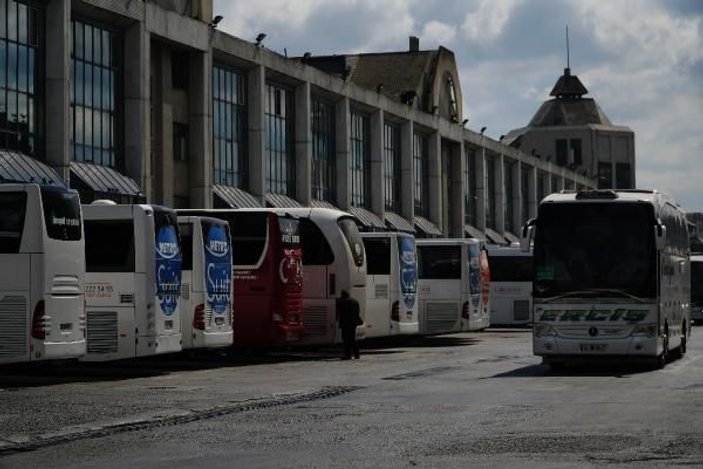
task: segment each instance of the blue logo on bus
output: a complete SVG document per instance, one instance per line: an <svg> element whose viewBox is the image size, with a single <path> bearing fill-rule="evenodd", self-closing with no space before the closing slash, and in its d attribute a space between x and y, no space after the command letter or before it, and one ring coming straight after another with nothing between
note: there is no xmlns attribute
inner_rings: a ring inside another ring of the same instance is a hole
<svg viewBox="0 0 703 469"><path fill-rule="evenodd" d="M230 304L231 286L232 260L230 252L230 244L224 226L215 224L211 224L208 229L205 241L205 269L207 301L211 306L214 313L219 314L223 314L227 312Z"/></svg>
<svg viewBox="0 0 703 469"><path fill-rule="evenodd" d="M398 242L400 262L400 275L401 291L406 308L412 309L415 305L417 286L417 264L414 240L412 237L399 237Z"/></svg>
<svg viewBox="0 0 703 469"><path fill-rule="evenodd" d="M478 245L469 245L469 288L471 301L474 307L478 307L481 290L481 286L479 250Z"/></svg>
<svg viewBox="0 0 703 469"><path fill-rule="evenodd" d="M159 229L156 238L156 293L161 308L165 315L170 316L175 312L179 300L181 284L181 264L182 262L178 239L175 227L171 225L165 225Z"/></svg>

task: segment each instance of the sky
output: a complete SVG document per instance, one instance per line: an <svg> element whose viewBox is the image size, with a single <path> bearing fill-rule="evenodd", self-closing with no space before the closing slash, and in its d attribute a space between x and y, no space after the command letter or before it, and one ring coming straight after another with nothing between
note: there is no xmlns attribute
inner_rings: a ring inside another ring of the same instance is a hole
<svg viewBox="0 0 703 469"><path fill-rule="evenodd" d="M225 16L218 28L250 42L261 32L268 34L263 44L271 50L297 57L308 51L315 55L382 52L407 50L409 35L419 36L421 50L435 49L441 45L454 52L459 70L465 117L470 119L468 127L474 131L486 125L486 134L495 139L513 129L527 125L567 65L566 26L569 33L569 63L572 74L576 74L614 125L627 126L635 132L636 179L638 188L655 189L671 194L686 212L703 212L703 0L294 0L214 0L214 14Z"/></svg>

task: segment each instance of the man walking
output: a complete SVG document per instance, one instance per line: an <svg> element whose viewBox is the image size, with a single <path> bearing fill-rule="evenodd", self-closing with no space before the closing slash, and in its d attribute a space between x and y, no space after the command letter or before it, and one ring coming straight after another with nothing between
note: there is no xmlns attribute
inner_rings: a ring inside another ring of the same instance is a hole
<svg viewBox="0 0 703 469"><path fill-rule="evenodd" d="M344 359L351 359L352 355L357 359L360 357L359 348L356 338L356 328L363 323L360 316L360 309L358 301L349 295L348 291L342 290L341 296L336 303L339 325L341 330L344 347Z"/></svg>

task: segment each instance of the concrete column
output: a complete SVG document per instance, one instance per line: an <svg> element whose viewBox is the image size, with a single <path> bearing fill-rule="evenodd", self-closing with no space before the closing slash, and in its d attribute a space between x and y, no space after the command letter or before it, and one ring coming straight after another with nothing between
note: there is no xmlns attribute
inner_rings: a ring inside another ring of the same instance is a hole
<svg viewBox="0 0 703 469"><path fill-rule="evenodd" d="M349 98L345 97L336 103L335 109L336 117L335 121L336 129L336 176L337 198L337 205L343 210L348 210L351 206L350 143L351 122L350 115L350 103Z"/></svg>
<svg viewBox="0 0 703 469"><path fill-rule="evenodd" d="M148 202L152 202L154 197L152 185L152 169L150 103L150 35L146 29L145 22L140 21L126 29L124 39L125 50L129 52L125 54L124 73L124 113L125 145L125 166L126 174L138 183Z"/></svg>
<svg viewBox="0 0 703 469"><path fill-rule="evenodd" d="M311 201L312 153L312 128L311 103L310 82L305 82L295 88L295 148L296 170L296 179L295 183L297 200L304 206L309 206Z"/></svg>
<svg viewBox="0 0 703 469"><path fill-rule="evenodd" d="M384 163L384 156L383 152L384 144L384 113L382 109L377 109L370 117L370 192L371 200L370 206L373 212L383 218L385 210L385 202L384 198L385 192Z"/></svg>
<svg viewBox="0 0 703 469"><path fill-rule="evenodd" d="M485 173L486 167L486 155L485 148L483 147L477 151L476 157L477 165L475 177L476 191L476 205L477 215L476 220L478 229L485 230L486 226L486 209L487 211L485 192L487 190Z"/></svg>
<svg viewBox="0 0 703 469"><path fill-rule="evenodd" d="M46 57L46 109L45 158L48 164L53 167L67 184L70 178L69 163L74 157L70 152L70 90L71 44L70 40L71 0L49 0L46 10L46 42L48 46Z"/></svg>
<svg viewBox="0 0 703 469"><path fill-rule="evenodd" d="M400 192L401 202L400 213L408 220L412 222L414 215L414 184L413 161L413 121L407 121L402 124L400 133L401 137L400 147L401 151L400 172Z"/></svg>
<svg viewBox="0 0 703 469"><path fill-rule="evenodd" d="M534 167L530 167L526 170L528 170L528 218L535 218L537 215L537 205L539 201L537 193L537 169Z"/></svg>
<svg viewBox="0 0 703 469"><path fill-rule="evenodd" d="M266 186L265 136L265 70L262 65L258 65L247 73L248 95L247 105L248 111L248 124L249 128L248 137L249 152L248 156L249 174L249 192L263 202Z"/></svg>
<svg viewBox="0 0 703 469"><path fill-rule="evenodd" d="M513 192L513 196L511 201L513 209L512 214L513 218L512 223L516 230L519 230L523 223L522 216L522 183L521 172L523 163L521 161L517 161L511 168L512 174Z"/></svg>
<svg viewBox="0 0 703 469"><path fill-rule="evenodd" d="M552 178L550 173L546 172L545 171L544 182L544 188L546 195L550 194L554 191L552 187Z"/></svg>
<svg viewBox="0 0 703 469"><path fill-rule="evenodd" d="M466 170L466 160L464 156L464 146L463 141L451 144L450 163L450 169L452 177L452 183L450 188L451 200L449 204L448 210L450 214L449 218L452 222L449 232L450 236L455 237L464 237L465 203L463 178Z"/></svg>
<svg viewBox="0 0 703 469"><path fill-rule="evenodd" d="M505 231L505 205L508 201L506 200L505 191L504 164L504 157L501 153L495 156L495 163L494 167L495 171L495 184L493 197L496 209L495 212L495 231L501 233Z"/></svg>
<svg viewBox="0 0 703 469"><path fill-rule="evenodd" d="M167 46L154 44L152 51L152 61L154 90L151 107L154 113L153 123L155 127L153 130L152 167L153 188L151 201L168 206L173 206L173 189L174 171L173 148L173 118L171 68L171 52Z"/></svg>
<svg viewBox="0 0 703 469"><path fill-rule="evenodd" d="M443 227L442 206L442 185L441 162L441 136L437 130L429 135L428 140L428 160L429 200L424 202L429 204L429 218L439 227Z"/></svg>
<svg viewBox="0 0 703 469"><path fill-rule="evenodd" d="M189 159L189 183L190 207L211 208L213 203L212 190L212 125L212 52L195 52L190 54L189 63Z"/></svg>

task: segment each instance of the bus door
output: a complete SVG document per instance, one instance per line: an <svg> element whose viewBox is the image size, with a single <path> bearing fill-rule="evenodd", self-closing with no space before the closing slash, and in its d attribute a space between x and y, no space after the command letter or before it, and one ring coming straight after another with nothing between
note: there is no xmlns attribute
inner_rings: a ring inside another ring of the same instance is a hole
<svg viewBox="0 0 703 469"><path fill-rule="evenodd" d="M300 235L302 247L303 275L303 320L304 326L302 342L308 344L329 344L342 339L337 327L335 302L339 292L337 268L332 248L320 228L310 218L300 218Z"/></svg>

